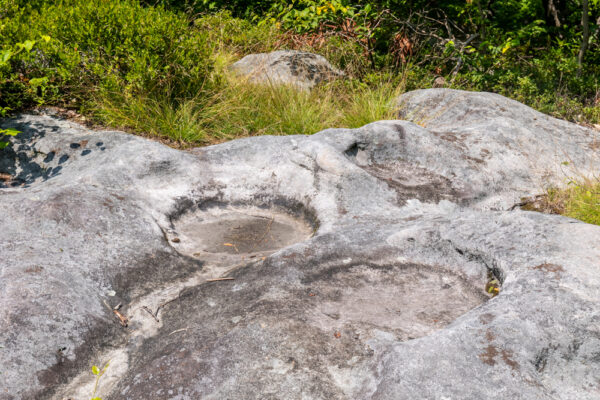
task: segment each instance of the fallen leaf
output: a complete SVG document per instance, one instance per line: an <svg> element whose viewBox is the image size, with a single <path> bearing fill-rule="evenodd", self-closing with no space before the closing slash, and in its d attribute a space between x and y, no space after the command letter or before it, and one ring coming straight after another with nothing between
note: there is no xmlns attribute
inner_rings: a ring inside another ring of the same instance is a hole
<svg viewBox="0 0 600 400"><path fill-rule="evenodd" d="M128 325L128 318L115 309L113 309L113 313L119 318L119 321L122 326L127 327Z"/></svg>

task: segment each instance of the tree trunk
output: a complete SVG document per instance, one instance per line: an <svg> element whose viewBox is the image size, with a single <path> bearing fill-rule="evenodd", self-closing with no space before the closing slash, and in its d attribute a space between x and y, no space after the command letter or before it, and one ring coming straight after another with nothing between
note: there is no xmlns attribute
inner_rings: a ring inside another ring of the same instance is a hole
<svg viewBox="0 0 600 400"><path fill-rule="evenodd" d="M588 0L582 0L582 17L581 21L582 29L582 41L580 47L577 61L578 61L579 68L580 72L582 67L584 55L587 49L589 40L589 7Z"/></svg>

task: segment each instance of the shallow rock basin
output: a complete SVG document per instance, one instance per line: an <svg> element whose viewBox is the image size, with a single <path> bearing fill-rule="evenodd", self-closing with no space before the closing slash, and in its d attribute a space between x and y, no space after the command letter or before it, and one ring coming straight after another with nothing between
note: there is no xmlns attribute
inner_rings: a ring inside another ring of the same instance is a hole
<svg viewBox="0 0 600 400"><path fill-rule="evenodd" d="M174 222L174 229L169 235L170 242L179 252L199 258L207 253L247 254L258 253L270 253L295 243L300 242L312 236L314 229L308 222L280 211L255 207L215 207L207 210L198 210L186 213Z"/></svg>
<svg viewBox="0 0 600 400"><path fill-rule="evenodd" d="M485 302L488 298L484 290L485 282L473 282L438 267L409 264L405 265L379 266L362 264L333 272L330 277L328 273L315 282L313 289L322 300L310 314L310 323L325 330L350 328L362 335L370 336L373 329L383 330L394 334L398 340L409 340L427 335L446 326L463 314Z"/></svg>

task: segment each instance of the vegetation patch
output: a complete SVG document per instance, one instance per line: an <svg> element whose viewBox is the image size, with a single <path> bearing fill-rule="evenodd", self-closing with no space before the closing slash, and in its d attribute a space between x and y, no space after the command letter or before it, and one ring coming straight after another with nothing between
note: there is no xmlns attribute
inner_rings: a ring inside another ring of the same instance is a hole
<svg viewBox="0 0 600 400"><path fill-rule="evenodd" d="M311 91L301 91L291 86L256 85L228 76L221 90L176 102L167 98L144 96L128 98L117 92L108 93L98 98L96 116L109 125L126 128L159 136L165 136L183 143L202 144L254 135L312 134L324 129L334 127L355 128L377 120L394 118L392 102L402 89L393 82L379 82L376 86L368 88L354 83L337 82L319 87Z"/></svg>
<svg viewBox="0 0 600 400"><path fill-rule="evenodd" d="M530 211L536 211L555 214L560 214L592 224L600 225L600 183L596 180L584 180L580 182L571 182L566 189L560 189L554 188L550 189L543 195L537 196L533 199L526 199L521 208Z"/></svg>

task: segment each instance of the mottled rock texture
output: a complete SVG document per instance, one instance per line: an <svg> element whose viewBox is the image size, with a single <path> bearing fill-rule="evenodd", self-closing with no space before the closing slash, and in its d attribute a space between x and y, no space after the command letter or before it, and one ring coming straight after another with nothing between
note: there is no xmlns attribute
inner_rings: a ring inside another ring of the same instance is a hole
<svg viewBox="0 0 600 400"><path fill-rule="evenodd" d="M331 65L323 56L307 52L288 50L273 51L275 52L252 54L246 56L232 65L231 69L239 75L245 77L251 82L265 84L285 84L294 86L304 89L311 89L320 82L327 81L342 75L342 73Z"/></svg>
<svg viewBox="0 0 600 400"><path fill-rule="evenodd" d="M0 366L0 399L89 399L94 384L90 366L112 362L100 382L99 395L106 399L599 399L600 391L600 228L560 216L525 212L512 206L524 196L539 193L547 184L564 184L574 174L594 174L597 132L547 117L518 103L493 94L434 89L407 93L399 99L401 116L409 121L381 121L356 130L330 129L311 136L255 137L183 152L125 133L96 131L48 115L22 115L1 124L22 130L12 149L2 152L2 168L16 177L0 189ZM492 299L484 289L492 277L501 281L500 294ZM124 327L113 308L122 303L117 311L129 321Z"/></svg>

